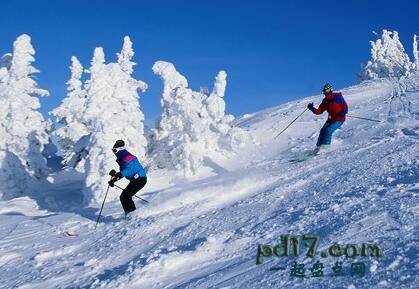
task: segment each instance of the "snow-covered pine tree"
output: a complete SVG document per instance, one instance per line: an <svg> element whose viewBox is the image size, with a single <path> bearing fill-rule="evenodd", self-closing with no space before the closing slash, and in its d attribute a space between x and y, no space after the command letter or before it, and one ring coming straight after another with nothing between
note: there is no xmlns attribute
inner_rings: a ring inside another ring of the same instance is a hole
<svg viewBox="0 0 419 289"><path fill-rule="evenodd" d="M143 81L134 79L132 75L134 66L136 63L132 61L134 54L131 41L129 37L125 35L122 49L120 53L117 53L118 63L112 63L108 65L110 73L110 81L113 88L114 86L114 98L119 99L124 106L114 112L118 112L118 120L122 123L127 123L130 125L124 125L120 127L120 133L123 137L126 144L135 155L144 163L146 154L147 141L144 135L144 115L140 108L139 97L139 90L143 92L147 91L147 84Z"/></svg>
<svg viewBox="0 0 419 289"><path fill-rule="evenodd" d="M231 115L225 115L225 110L226 106L224 98L227 82L227 73L223 70L219 72L215 78L213 90L211 94L205 99L205 106L211 118L211 130L216 133L218 140L218 146L216 146L219 152L224 153L230 151L235 151L251 139L244 130L238 127L235 127L231 124L235 117Z"/></svg>
<svg viewBox="0 0 419 289"><path fill-rule="evenodd" d="M371 51L371 58L365 66L361 70L359 77L360 81L382 78L395 77L397 78L408 75L411 67L411 63L407 54L406 54L403 46L399 39L398 32L396 31L391 31L383 30L381 38L376 40L375 42L371 41L372 48Z"/></svg>
<svg viewBox="0 0 419 289"><path fill-rule="evenodd" d="M417 36L415 33L413 40L413 54L414 58L413 69L416 74L419 74L419 58L418 45L419 39L418 41Z"/></svg>
<svg viewBox="0 0 419 289"><path fill-rule="evenodd" d="M212 119L217 122L223 120L225 113L225 106L226 108L225 102L223 98L225 94L226 84L227 86L227 79L226 81L227 76L226 72L222 70L216 76L212 93L208 97L205 101L208 112Z"/></svg>
<svg viewBox="0 0 419 289"><path fill-rule="evenodd" d="M202 90L198 93L189 89L187 79L177 71L172 63L157 61L153 67L154 73L160 76L164 83L163 92L161 98L162 114L158 121L157 126L150 147L150 154L155 166L159 168L175 169L180 171L187 176L195 175L202 165L205 156L210 158L216 154L225 154L232 151L243 144L249 138L242 129L232 126L233 115L225 115L225 103L223 98L225 93L227 73L221 70L216 77L212 93L208 96L207 90Z"/></svg>
<svg viewBox="0 0 419 289"><path fill-rule="evenodd" d="M162 114L157 123L157 129L150 150L150 154L155 166L160 168L177 169L187 176L193 175L202 165L203 159L206 152L206 133L211 133L208 129L202 114L203 107L202 103L203 95L199 93L195 93L189 88L186 78L177 71L172 63L161 61L157 61L153 66L153 72L161 78L164 84L163 91L161 98Z"/></svg>
<svg viewBox="0 0 419 289"><path fill-rule="evenodd" d="M85 105L85 92L83 88L81 79L83 72L83 68L78 59L72 55L70 68L71 76L67 83L67 96L63 100L60 105L51 112L56 118L52 135L56 137L60 155L62 156L64 165L68 165L75 155L74 148L75 144L84 136L90 134L84 117ZM73 161L71 165L76 165L78 162Z"/></svg>
<svg viewBox="0 0 419 289"><path fill-rule="evenodd" d="M1 126L0 150L1 176L1 186L3 187L1 191L9 193L10 196L20 193L25 192L28 187L28 183L32 177L40 178L46 176L47 172L46 165L46 161L42 154L44 146L48 141L48 137L46 133L46 123L42 115L38 110L40 106L38 97L49 95L48 91L38 88L36 83L32 77L33 74L39 72L33 65L35 52L31 44L30 37L24 34L17 38L14 43L12 57L7 57L8 61L3 61L3 66L0 70L1 79L0 83L1 115L2 119Z"/></svg>
<svg viewBox="0 0 419 289"><path fill-rule="evenodd" d="M7 149L7 141L8 134L6 125L2 121L0 124L0 200L3 199L6 194L10 195L15 193L24 188L22 187L17 187L18 183L13 182L13 180L11 172L15 170L10 168L10 164L7 160L9 153ZM0 116L2 120L8 119L7 117L9 106L9 100L5 93L9 75L8 69L2 60L0 63ZM19 171L24 171L22 166ZM20 161L16 163L20 165ZM22 182L23 185L26 182Z"/></svg>
<svg viewBox="0 0 419 289"><path fill-rule="evenodd" d="M91 110L93 116L89 118L87 114L88 103L92 95L100 94L101 90L106 93L110 89L102 87L102 84L107 82L107 75L103 48L99 47L94 49L94 53L89 70L85 71L90 74L90 78L86 81L84 89L84 108L81 114L81 120L80 122L85 124L88 134L83 136L74 143L73 150L69 155L72 157L67 161L67 165L76 168L78 171L85 172L85 163L88 152L87 147L89 144L92 131L91 120L95 115L95 110ZM90 106L94 108L94 103Z"/></svg>
<svg viewBox="0 0 419 289"><path fill-rule="evenodd" d="M114 138L106 139L106 134L104 124L109 118L107 109L111 107L114 103L110 103L112 92L108 80L109 76L105 62L105 58L103 48L99 47L94 49L94 54L89 71L90 73L90 78L86 83L86 103L85 118L88 123L90 133L88 141L85 143L86 147L82 149L87 152L84 168L86 173L86 201L91 203L100 202L99 198L101 193L106 189L108 179L107 174L111 168L111 161L113 157L111 149Z"/></svg>
<svg viewBox="0 0 419 289"><path fill-rule="evenodd" d="M106 188L109 179L108 172L113 168L117 169L114 161L115 157L111 150L115 141L119 139L125 140L127 149L133 153L144 163L145 159L145 149L147 142L144 136L143 114L140 109L138 89L145 90L148 86L142 81L135 80L132 76L134 62L132 62L133 53L131 40L126 36L122 51L118 55L118 63L105 64L103 48L96 48L90 69L91 77L86 86L86 106L85 115L91 134L86 149L88 153L85 164L87 195L87 199L92 203L100 202L101 195ZM109 200L116 199L118 195L112 195Z"/></svg>

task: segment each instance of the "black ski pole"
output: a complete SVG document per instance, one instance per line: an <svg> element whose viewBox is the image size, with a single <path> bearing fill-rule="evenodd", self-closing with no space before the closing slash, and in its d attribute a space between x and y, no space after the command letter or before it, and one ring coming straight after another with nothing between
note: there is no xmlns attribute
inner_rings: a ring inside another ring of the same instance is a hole
<svg viewBox="0 0 419 289"><path fill-rule="evenodd" d="M293 124L300 116L306 112L308 108L307 108L300 114L290 123L278 134L273 138L275 139L279 136Z"/></svg>
<svg viewBox="0 0 419 289"><path fill-rule="evenodd" d="M136 195L133 196L147 203L150 203L148 201ZM115 184L113 185L121 190L122 190L124 189L119 186Z"/></svg>
<svg viewBox="0 0 419 289"><path fill-rule="evenodd" d="M138 196L135 195L133 196L147 203L150 203L148 201Z"/></svg>
<svg viewBox="0 0 419 289"><path fill-rule="evenodd" d="M97 220L96 224L95 225L95 229L96 229L100 219L101 215L105 202L105 200L106 200L109 189L110 186L108 185L106 192L105 197L102 204Z"/></svg>
<svg viewBox="0 0 419 289"><path fill-rule="evenodd" d="M365 120L377 122L381 122L381 120L372 119L361 117L351 115L347 115L347 117L360 119Z"/></svg>

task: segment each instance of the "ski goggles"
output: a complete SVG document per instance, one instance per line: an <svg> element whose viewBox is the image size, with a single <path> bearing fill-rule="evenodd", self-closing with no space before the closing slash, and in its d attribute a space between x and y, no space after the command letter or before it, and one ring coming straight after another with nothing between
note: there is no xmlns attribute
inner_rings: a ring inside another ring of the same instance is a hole
<svg viewBox="0 0 419 289"><path fill-rule="evenodd" d="M330 93L332 90L329 88L325 89L323 89L323 93L326 94Z"/></svg>
<svg viewBox="0 0 419 289"><path fill-rule="evenodd" d="M125 149L125 147L119 147L117 148L112 148L112 152L116 154L118 152Z"/></svg>

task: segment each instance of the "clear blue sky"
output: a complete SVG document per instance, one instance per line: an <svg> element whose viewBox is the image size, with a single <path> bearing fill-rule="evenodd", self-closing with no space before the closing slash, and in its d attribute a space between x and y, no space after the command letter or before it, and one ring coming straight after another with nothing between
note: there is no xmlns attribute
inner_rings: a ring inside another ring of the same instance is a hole
<svg viewBox="0 0 419 289"><path fill-rule="evenodd" d="M288 100L319 93L324 82L331 82L337 89L354 84L360 65L368 60L370 48L369 41L375 38L371 31L380 31L384 28L398 30L405 47L411 56L413 33L419 33L419 1L269 1L265 0L251 1L191 0L151 1L81 1L75 0L59 1L5 1L1 2L0 31L0 54L9 52L16 37L23 33L29 34L36 51L35 66L42 71L37 76L38 85L50 91L51 96L42 100L42 110L44 114L58 105L66 92L65 83L69 76L68 66L72 55L77 56L86 68L89 64L95 46L104 47L107 60L114 61L121 47L123 35L129 35L134 43L136 67L135 76L147 82L151 88L141 97L141 103L148 124L152 124L160 112L159 99L162 86L161 82L151 71L152 64L157 60L171 61L186 76L192 88L197 89L203 85L212 87L213 78L221 68L228 72L228 84L226 98L228 112L238 115L277 105Z"/></svg>

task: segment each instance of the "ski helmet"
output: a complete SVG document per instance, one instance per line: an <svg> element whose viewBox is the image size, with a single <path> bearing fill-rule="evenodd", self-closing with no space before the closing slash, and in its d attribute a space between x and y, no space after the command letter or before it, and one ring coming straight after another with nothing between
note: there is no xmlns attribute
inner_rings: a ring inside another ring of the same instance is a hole
<svg viewBox="0 0 419 289"><path fill-rule="evenodd" d="M123 147L125 146L125 142L122 140L117 140L113 146L113 148L118 148Z"/></svg>
<svg viewBox="0 0 419 289"><path fill-rule="evenodd" d="M325 94L331 92L332 92L332 86L328 83L326 83L323 88L323 93Z"/></svg>

